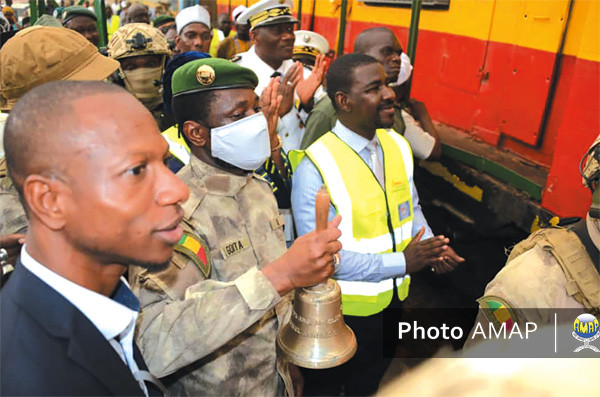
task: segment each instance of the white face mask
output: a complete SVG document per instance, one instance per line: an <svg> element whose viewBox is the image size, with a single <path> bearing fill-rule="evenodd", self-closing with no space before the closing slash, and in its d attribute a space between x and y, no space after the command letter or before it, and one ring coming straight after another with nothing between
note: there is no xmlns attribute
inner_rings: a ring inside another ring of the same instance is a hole
<svg viewBox="0 0 600 397"><path fill-rule="evenodd" d="M410 78L413 68L411 64L411 61L407 54L403 52L401 55L401 65L397 81L390 84L392 86L398 86L404 83Z"/></svg>
<svg viewBox="0 0 600 397"><path fill-rule="evenodd" d="M213 157L220 159L238 168L249 171L253 171L263 164L270 156L270 141L267 129L267 123L265 118L262 113L257 113L253 115L221 127L212 128L211 133L211 152Z"/></svg>

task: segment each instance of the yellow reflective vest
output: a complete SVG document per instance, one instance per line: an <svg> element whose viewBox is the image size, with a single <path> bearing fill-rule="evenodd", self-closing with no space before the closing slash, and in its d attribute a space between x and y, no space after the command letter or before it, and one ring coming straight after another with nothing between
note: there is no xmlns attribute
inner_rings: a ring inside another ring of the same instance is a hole
<svg viewBox="0 0 600 397"><path fill-rule="evenodd" d="M190 150L187 144L182 136L179 136L178 129L178 124L172 126L161 133L168 143L170 153L179 160L186 166L190 161Z"/></svg>
<svg viewBox="0 0 600 397"><path fill-rule="evenodd" d="M341 240L344 250L362 253L379 253L402 252L411 240L412 235L413 207L411 187L409 181L413 171L413 159L410 146L403 136L390 130L379 129L376 133L383 152L385 184L384 190L369 167L358 154L332 132L325 134L309 147L304 153L318 169L329 192L331 201L337 213L342 215L342 221L339 228L342 232ZM343 313L348 315L367 316L380 312L388 306L392 300L394 284L393 278L378 282L360 282L337 280L342 290ZM397 279L399 299L404 300L408 294L410 275Z"/></svg>

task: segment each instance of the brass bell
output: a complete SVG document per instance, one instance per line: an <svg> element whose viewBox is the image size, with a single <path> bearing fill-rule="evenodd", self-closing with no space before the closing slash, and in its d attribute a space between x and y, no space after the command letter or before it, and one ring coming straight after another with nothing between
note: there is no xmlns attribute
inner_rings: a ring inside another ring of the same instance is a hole
<svg viewBox="0 0 600 397"><path fill-rule="evenodd" d="M353 331L345 324L342 313L341 290L337 282L329 278L327 282L312 287L296 289L292 313L290 321L284 325L277 337L278 352L290 362L303 368L322 369L334 367L344 363L354 356L357 348L357 342Z"/></svg>
<svg viewBox="0 0 600 397"><path fill-rule="evenodd" d="M325 282L311 287L296 289L291 318L282 328L277 337L278 353L292 363L304 368L321 369L334 367L344 363L354 356L357 348L357 342L353 331L345 324L342 312L341 289L335 280L329 279ZM323 185L317 193L315 203L316 227L317 231L327 229L327 219L330 200L327 188Z"/></svg>

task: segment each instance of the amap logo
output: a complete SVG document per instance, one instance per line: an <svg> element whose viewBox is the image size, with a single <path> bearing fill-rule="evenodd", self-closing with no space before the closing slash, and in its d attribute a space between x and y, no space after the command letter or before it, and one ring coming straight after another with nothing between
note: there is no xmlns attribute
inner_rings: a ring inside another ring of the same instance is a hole
<svg viewBox="0 0 600 397"><path fill-rule="evenodd" d="M591 314L584 313L578 316L575 320L573 326L574 330L572 334L574 338L585 343L582 345L575 349L574 352L578 352L584 349L590 349L596 352L600 353L599 349L589 343L600 337L600 325L598 320Z"/></svg>

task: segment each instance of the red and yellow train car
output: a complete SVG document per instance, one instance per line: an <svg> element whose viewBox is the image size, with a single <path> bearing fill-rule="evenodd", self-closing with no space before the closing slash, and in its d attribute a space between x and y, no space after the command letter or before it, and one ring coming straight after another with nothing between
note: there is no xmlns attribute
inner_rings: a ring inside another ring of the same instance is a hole
<svg viewBox="0 0 600 397"><path fill-rule="evenodd" d="M553 217L583 216L589 207L591 195L581 184L578 168L580 158L600 131L600 0L425 0L421 11L412 89L412 96L426 103L432 117L438 123L444 145L444 157L440 163L421 163L423 173L450 186L455 190L443 205L469 221L481 221L480 215L487 211L493 215L495 222L512 222L524 230L550 222ZM347 1L344 52L351 52L354 39L365 28L385 25L397 34L404 47L407 43L411 16L410 0L301 0L301 28L314 30L327 38L331 48L338 48L342 1ZM256 1L238 0L217 0L219 11L226 12L239 4L250 5Z"/></svg>

